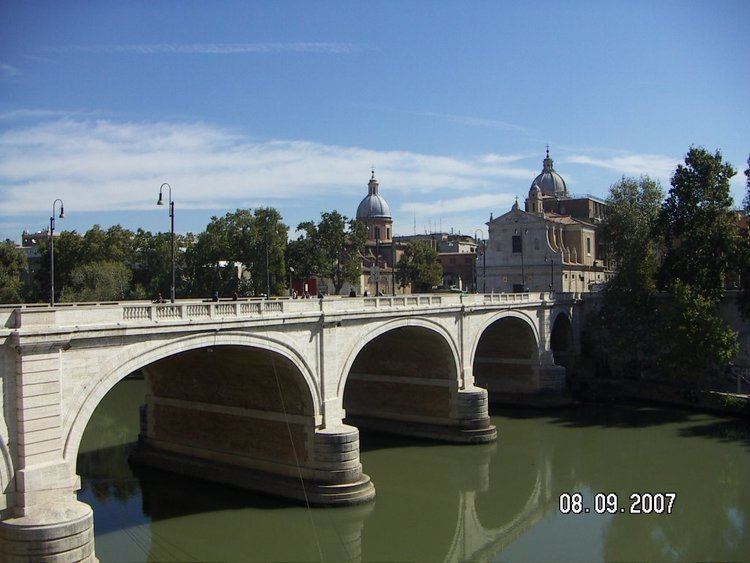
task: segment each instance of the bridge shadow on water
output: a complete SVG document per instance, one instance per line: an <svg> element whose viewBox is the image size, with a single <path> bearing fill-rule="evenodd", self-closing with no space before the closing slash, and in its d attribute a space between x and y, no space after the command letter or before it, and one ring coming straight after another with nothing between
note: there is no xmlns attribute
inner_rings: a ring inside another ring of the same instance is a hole
<svg viewBox="0 0 750 563"><path fill-rule="evenodd" d="M112 513L109 511L97 511L97 505L116 504L121 508L118 517L101 522L97 520L97 533L103 533L151 521L156 521L209 512L255 508L265 510L280 509L299 506L299 503L243 489L232 487L130 463L128 459L137 442L81 453L78 458L78 470L83 479L79 498L93 506L95 515Z"/></svg>
<svg viewBox="0 0 750 563"><path fill-rule="evenodd" d="M489 414L514 420L537 420L568 428L592 428L647 429L663 426L675 428L677 437L697 437L715 440L726 443L738 443L750 449L750 424L747 419L711 414L668 406L633 401L627 402L601 404L597 403L579 403L571 406L542 408L536 407L491 406Z"/></svg>

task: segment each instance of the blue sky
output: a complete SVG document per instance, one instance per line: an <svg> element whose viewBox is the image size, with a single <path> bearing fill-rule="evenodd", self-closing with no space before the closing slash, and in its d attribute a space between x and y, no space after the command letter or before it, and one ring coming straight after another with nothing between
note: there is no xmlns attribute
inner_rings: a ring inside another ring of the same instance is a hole
<svg viewBox="0 0 750 563"><path fill-rule="evenodd" d="M161 230L168 228L166 209L154 206L161 182L173 185L178 231L202 231L210 217L243 206L276 205L290 226L335 208L351 216L365 191L372 164L394 214L395 232L405 234L437 227L471 233L527 193L549 142L555 166L573 192L605 196L609 186L623 175L651 174L667 187L671 171L692 144L720 150L740 172L731 186L737 202L744 196L744 170L750 147L750 52L746 32L750 2L733 2L278 2L4 2L0 10L0 238L20 239L20 231L45 227L54 198L63 197L67 216L57 227L84 230L95 223Z"/></svg>

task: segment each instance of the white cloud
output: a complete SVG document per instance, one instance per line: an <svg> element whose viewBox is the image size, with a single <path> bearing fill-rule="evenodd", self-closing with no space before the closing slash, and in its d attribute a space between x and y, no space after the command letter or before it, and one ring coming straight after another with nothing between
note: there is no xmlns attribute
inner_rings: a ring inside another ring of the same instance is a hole
<svg viewBox="0 0 750 563"><path fill-rule="evenodd" d="M228 43L175 44L171 43L153 44L137 44L77 46L51 47L44 50L52 52L126 53L145 55L150 54L223 54L292 52L303 53L328 53L332 54L349 53L359 50L357 45L346 43L318 42L291 42L289 43Z"/></svg>
<svg viewBox="0 0 750 563"><path fill-rule="evenodd" d="M472 116L451 114L435 112L407 112L416 115L428 117L432 117L463 125L493 128L507 131L528 132L527 128L504 121L500 120Z"/></svg>
<svg viewBox="0 0 750 563"><path fill-rule="evenodd" d="M414 213L421 217L428 216L438 216L451 215L468 211L485 210L490 210L499 208L508 207L513 203L515 196L509 193L486 193L474 195L465 196L449 199L443 199L431 202L411 202L405 203L400 206L401 211Z"/></svg>
<svg viewBox="0 0 750 563"><path fill-rule="evenodd" d="M20 73L19 69L11 65L4 63L0 63L0 75L4 78L11 78L19 75Z"/></svg>
<svg viewBox="0 0 750 563"><path fill-rule="evenodd" d="M616 171L621 174L634 175L647 175L667 182L680 160L679 158L661 155L645 154L624 154L607 157L593 157L581 154L565 157L562 162L567 162L588 165Z"/></svg>
<svg viewBox="0 0 750 563"><path fill-rule="evenodd" d="M486 192L499 186L502 179L521 179L524 183L537 172L510 165L503 155L481 155L471 158L459 158L402 151L376 151L361 147L346 147L296 140L255 141L225 129L201 123L127 122L68 118L24 127L15 127L0 133L0 200L3 216L38 212L39 203L62 197L68 208L83 211L153 209L159 184L167 180L172 185L177 205L182 208L217 209L239 204L274 201L303 202L313 196L334 197L338 195L360 193L366 183L369 165L375 163L377 176L390 189L405 194L475 191ZM476 197L454 199L454 204L464 209L477 208Z"/></svg>
<svg viewBox="0 0 750 563"><path fill-rule="evenodd" d="M0 120L10 121L11 120L37 120L47 118L54 118L80 116L94 116L98 112L86 112L74 110L55 110L40 108L33 109L17 109L0 111Z"/></svg>

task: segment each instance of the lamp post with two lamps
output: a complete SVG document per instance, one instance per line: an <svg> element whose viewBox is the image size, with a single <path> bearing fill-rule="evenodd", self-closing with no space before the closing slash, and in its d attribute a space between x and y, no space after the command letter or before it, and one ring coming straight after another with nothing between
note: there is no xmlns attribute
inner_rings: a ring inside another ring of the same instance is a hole
<svg viewBox="0 0 750 563"><path fill-rule="evenodd" d="M55 300L54 275L54 240L55 218L55 209L58 202L60 203L60 209L58 218L63 219L64 217L64 205L62 200L58 198L53 202L52 211L50 218L49 238L50 244L50 306L54 306Z"/></svg>
<svg viewBox="0 0 750 563"><path fill-rule="evenodd" d="M169 216L171 220L171 285L170 292L171 296L170 299L173 304L175 301L175 282L176 278L175 273L175 243L174 220L174 202L171 195L171 186L165 182L160 186L159 193L159 198L156 205L163 205L163 190L164 186L167 186L169 195Z"/></svg>

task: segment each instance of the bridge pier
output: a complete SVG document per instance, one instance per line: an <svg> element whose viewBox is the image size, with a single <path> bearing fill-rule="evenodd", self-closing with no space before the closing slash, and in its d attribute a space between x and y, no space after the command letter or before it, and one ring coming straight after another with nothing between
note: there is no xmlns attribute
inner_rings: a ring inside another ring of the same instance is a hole
<svg viewBox="0 0 750 563"><path fill-rule="evenodd" d="M475 388L456 391L447 406L449 410L443 417L410 415L406 413L397 414L385 412L367 415L348 415L346 421L360 429L458 444L478 444L492 442L497 439L497 430L489 418L487 392L483 389Z"/></svg>
<svg viewBox="0 0 750 563"><path fill-rule="evenodd" d="M356 428L339 423L323 426L320 415L315 414L314 401L299 371L290 360L267 350L225 346L219 346L208 349L189 350L156 362L143 369L147 384L146 403L142 409L139 445L131 456L132 461L198 478L321 505L355 504L371 500L374 496L374 488L368 476L363 474L359 456L359 434Z"/></svg>
<svg viewBox="0 0 750 563"><path fill-rule="evenodd" d="M225 457L205 450L195 450L190 454L160 447L147 439L141 442L131 455L131 461L159 469L201 479L322 506L352 505L367 502L374 498L375 490L368 476L363 473L359 457L359 434L357 428L342 425L334 429L315 431L313 438L313 453L301 459L299 467L294 464L253 464L264 468L260 469L251 465L227 462Z"/></svg>
<svg viewBox="0 0 750 563"><path fill-rule="evenodd" d="M93 511L89 505L79 502L71 494L72 498L30 507L23 515L9 518L0 522L0 560L6 563L60 561L93 563L97 560L94 554L94 540Z"/></svg>

